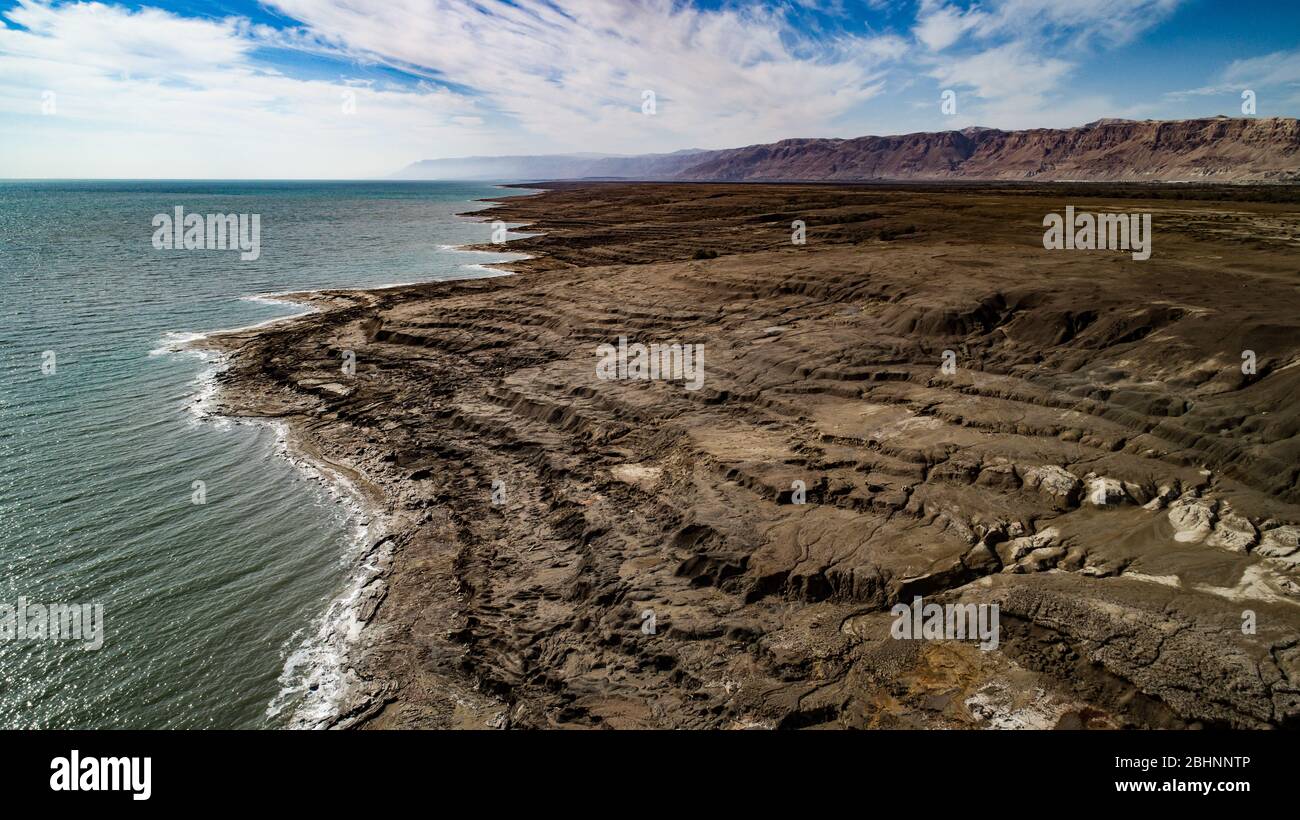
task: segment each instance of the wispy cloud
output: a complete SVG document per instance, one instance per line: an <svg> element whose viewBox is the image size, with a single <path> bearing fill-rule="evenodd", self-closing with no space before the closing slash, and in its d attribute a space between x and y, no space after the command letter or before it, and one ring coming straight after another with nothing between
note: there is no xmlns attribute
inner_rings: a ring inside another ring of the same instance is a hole
<svg viewBox="0 0 1300 820"><path fill-rule="evenodd" d="M981 26L987 18L978 8L963 10L936 0L923 0L917 18L914 34L923 45L933 51L942 51L957 42L967 33Z"/></svg>
<svg viewBox="0 0 1300 820"><path fill-rule="evenodd" d="M905 53L902 37L847 35L812 39L790 24L782 7L707 11L662 0L629 4L484 0L478 3L403 0L359 6L342 0L281 0L273 6L303 25L282 31L238 19L192 19L156 9L133 11L111 4L22 1L4 14L14 26L0 30L0 71L7 80L0 111L30 117L38 111L44 91L54 92L58 113L13 130L9 162L56 166L73 175L92 160L88 152L120 156L121 175L222 174L229 162L257 175L350 175L383 173L411 158L475 153L592 150L628 152L728 145L824 132L830 122L883 90L881 67ZM404 76L427 78L420 86L359 82L342 71L336 80L293 78L262 58L264 49L287 50L400 69ZM643 93L656 94L655 116L642 114ZM356 96L351 116L341 106L344 91Z"/></svg>
<svg viewBox="0 0 1300 820"><path fill-rule="evenodd" d="M349 177L382 175L416 159L478 154L596 151L628 153L744 145L796 136L842 136L976 125L1012 128L1074 125L1103 116L1131 116L1253 83L1296 95L1300 65L1295 51L1273 51L1202 73L1210 85L1135 99L1099 86L1082 92L1079 81L1113 52L1140 40L1174 15L1185 0L774 0L703 7L692 0L270 0L224 18L105 1L13 0L0 29L0 176L284 176ZM956 90L959 114L939 119L938 90ZM645 92L654 93L654 115L642 113Z"/></svg>
<svg viewBox="0 0 1300 820"><path fill-rule="evenodd" d="M328 39L356 51L430 69L447 82L474 90L530 134L554 145L570 145L576 136L589 148L628 151L652 150L685 145L717 146L778 138L823 125L882 91L880 67L902 55L907 47L899 36L842 36L812 40L789 22L782 7L706 10L664 0L629 3L483 0L474 4L445 0L396 0L363 10L344 0L275 0L274 5ZM647 90L655 93L655 116L643 116L642 99Z"/></svg>
<svg viewBox="0 0 1300 820"><path fill-rule="evenodd" d="M1021 40L1033 39L1044 47L1053 47L1064 41L1077 48L1112 47L1131 42L1153 27L1167 20L1185 0L1089 0L1083 3L1072 0L991 0L981 5L974 32L981 37L1011 37Z"/></svg>
<svg viewBox="0 0 1300 820"><path fill-rule="evenodd" d="M387 171L393 156L374 153L377 145L415 155L442 140L467 144L475 126L453 120L479 114L476 100L436 86L400 90L350 82L294 79L258 63L256 50L277 44L274 34L239 19L215 20L187 18L152 9L136 11L94 3L52 6L25 0L4 15L16 27L0 28L0 74L6 78L0 98L7 155L0 173L20 168L30 175L101 175L106 164L119 176L162 177L246 175L287 176L356 176ZM346 112L348 100L354 101L355 116Z"/></svg>
<svg viewBox="0 0 1300 820"><path fill-rule="evenodd" d="M1121 107L1102 95L1079 95L1069 85L1077 66L1097 51L1126 44L1169 17L1182 0L1093 0L1084 4L1070 0L995 0L963 7L940 0L921 0L912 34L925 51L916 58L939 84L962 92L961 114L953 120L953 125L976 124L1008 128L1068 126L1104 116L1121 116Z"/></svg>
<svg viewBox="0 0 1300 820"><path fill-rule="evenodd" d="M1277 89L1292 95L1300 86L1300 51L1278 51L1265 55L1232 61L1219 73L1217 81L1212 84L1192 89L1169 92L1166 97L1172 100L1181 100L1193 97L1229 94L1238 94L1244 90Z"/></svg>

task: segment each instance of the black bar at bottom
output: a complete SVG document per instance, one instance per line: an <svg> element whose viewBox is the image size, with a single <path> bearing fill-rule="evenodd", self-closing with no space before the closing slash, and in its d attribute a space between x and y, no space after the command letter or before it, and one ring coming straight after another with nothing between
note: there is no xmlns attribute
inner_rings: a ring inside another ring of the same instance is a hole
<svg viewBox="0 0 1300 820"><path fill-rule="evenodd" d="M34 801L31 806L114 806L128 811L192 806L205 809L284 806L299 809L380 808L411 800L437 814L470 797L491 814L563 810L622 814L624 809L695 812L701 804L768 809L792 799L812 812L821 801L901 798L919 807L989 805L1054 807L1195 801L1220 808L1258 799L1289 799L1296 779L1294 737L1284 732L674 732L344 732L4 732L0 744L0 770L10 793Z"/></svg>

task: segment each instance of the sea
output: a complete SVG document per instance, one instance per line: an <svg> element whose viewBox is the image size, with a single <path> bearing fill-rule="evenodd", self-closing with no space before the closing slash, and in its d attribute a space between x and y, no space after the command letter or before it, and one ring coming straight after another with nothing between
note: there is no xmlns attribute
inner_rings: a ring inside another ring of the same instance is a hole
<svg viewBox="0 0 1300 820"><path fill-rule="evenodd" d="M287 453L283 429L272 422L226 420L210 411L219 357L183 348L206 333L284 319L304 309L275 299L283 292L340 287L356 288L499 275L482 265L520 256L457 250L459 245L491 241L494 224L456 216L486 206L480 199L527 193L490 184L450 182L0 181L0 627L0 728L271 728L321 725L341 692L339 642L331 640L357 582L358 558L383 525L348 491ZM178 248L157 240L161 215L174 216L178 207L185 214L257 214L257 257L234 248Z"/></svg>

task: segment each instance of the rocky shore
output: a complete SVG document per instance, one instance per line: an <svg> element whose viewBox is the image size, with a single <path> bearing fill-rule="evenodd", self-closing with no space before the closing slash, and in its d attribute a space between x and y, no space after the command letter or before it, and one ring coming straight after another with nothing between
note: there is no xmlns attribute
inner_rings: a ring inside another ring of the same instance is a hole
<svg viewBox="0 0 1300 820"><path fill-rule="evenodd" d="M320 312L211 340L231 357L221 379L221 412L286 421L306 453L352 478L388 516L387 536L371 550L375 571L360 600L362 622L336 727L650 727L669 728L1294 727L1300 720L1300 310L1296 262L1300 221L1295 190L1068 186L894 186L558 183L542 196L511 198L475 217L527 224L536 235L510 245L534 257L507 265L518 276L299 296ZM1043 217L1068 205L1094 212L1153 214L1153 255L1145 262L1121 252L1044 250ZM973 641L892 639L893 605L925 601L999 605L1001 641L989 652ZM598 347L626 343L702 345L703 382L597 378ZM805 223L806 244L791 242L794 221Z"/></svg>

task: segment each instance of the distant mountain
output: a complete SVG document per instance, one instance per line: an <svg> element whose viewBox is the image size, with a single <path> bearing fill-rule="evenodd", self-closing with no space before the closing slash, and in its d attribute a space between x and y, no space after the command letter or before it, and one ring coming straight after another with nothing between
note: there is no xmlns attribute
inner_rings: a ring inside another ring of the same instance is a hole
<svg viewBox="0 0 1300 820"><path fill-rule="evenodd" d="M420 161L412 164L393 176L398 179L478 180L519 180L572 179L598 177L632 177L641 179L666 178L685 167L695 157L708 152L696 150L685 150L674 153L627 156L599 154L578 154L455 158Z"/></svg>
<svg viewBox="0 0 1300 820"><path fill-rule="evenodd" d="M990 179L997 180L1255 181L1300 178L1300 125L1295 118L1245 119L1215 118L1177 121L1141 121L1103 120L1076 128L1009 131L982 129L836 140L801 139L718 152L696 162L676 174L677 178L728 180Z"/></svg>
<svg viewBox="0 0 1300 820"><path fill-rule="evenodd" d="M601 177L650 180L731 181L979 180L1215 181L1224 182L1300 181L1300 122L1293 118L1213 118L1168 121L1103 119L1077 128L1010 131L986 128L853 139L794 139L733 149L636 156L565 155L429 160L413 164L399 174L399 178L533 180Z"/></svg>

